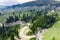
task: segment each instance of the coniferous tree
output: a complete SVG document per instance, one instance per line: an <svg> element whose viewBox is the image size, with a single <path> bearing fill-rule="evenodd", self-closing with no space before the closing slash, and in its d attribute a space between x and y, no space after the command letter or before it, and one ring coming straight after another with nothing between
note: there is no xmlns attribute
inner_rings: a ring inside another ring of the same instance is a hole
<svg viewBox="0 0 60 40"><path fill-rule="evenodd" d="M15 15L14 11L13 14L14 15Z"/></svg>
<svg viewBox="0 0 60 40"><path fill-rule="evenodd" d="M1 16L1 12L0 14Z"/></svg>
<svg viewBox="0 0 60 40"><path fill-rule="evenodd" d="M18 21L19 20L18 16L15 15L15 21Z"/></svg>
<svg viewBox="0 0 60 40"><path fill-rule="evenodd" d="M14 35L12 33L11 38L11 40L14 40Z"/></svg>

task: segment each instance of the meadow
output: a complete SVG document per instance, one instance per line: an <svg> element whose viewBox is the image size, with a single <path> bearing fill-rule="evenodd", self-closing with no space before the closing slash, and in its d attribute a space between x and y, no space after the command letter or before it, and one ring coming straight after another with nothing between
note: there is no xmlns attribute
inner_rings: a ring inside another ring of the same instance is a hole
<svg viewBox="0 0 60 40"><path fill-rule="evenodd" d="M44 34L43 35L43 40L53 40L53 38L56 40L60 40L60 21L58 21L50 28L45 30Z"/></svg>

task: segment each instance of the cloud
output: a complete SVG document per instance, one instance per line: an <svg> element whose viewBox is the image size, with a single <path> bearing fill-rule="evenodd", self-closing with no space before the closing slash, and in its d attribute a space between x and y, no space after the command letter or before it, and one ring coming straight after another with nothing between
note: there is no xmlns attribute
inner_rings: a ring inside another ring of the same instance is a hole
<svg viewBox="0 0 60 40"><path fill-rule="evenodd" d="M20 4L23 3L31 1L35 1L33 0L0 0L0 5L12 5L20 3Z"/></svg>
<svg viewBox="0 0 60 40"><path fill-rule="evenodd" d="M33 0L17 0L21 3L27 2L31 1L35 1Z"/></svg>

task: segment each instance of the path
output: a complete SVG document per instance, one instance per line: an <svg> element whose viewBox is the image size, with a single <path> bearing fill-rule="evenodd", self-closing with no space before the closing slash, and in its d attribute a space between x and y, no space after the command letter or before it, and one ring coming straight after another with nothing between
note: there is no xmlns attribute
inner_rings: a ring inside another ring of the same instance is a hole
<svg viewBox="0 0 60 40"><path fill-rule="evenodd" d="M30 36L26 36L24 33L28 27L28 25L25 26L25 27L21 29L19 35L22 40L28 40L33 37L35 37L35 35Z"/></svg>
<svg viewBox="0 0 60 40"><path fill-rule="evenodd" d="M26 25L20 30L19 34L19 38L20 36L21 40L28 40L33 37L36 37L36 40L42 40L43 33L42 35L43 32L40 32L40 29L38 27L37 31L36 36L34 35L30 36L26 36L24 32L25 32L28 27L29 24L22 21L18 21L16 22L10 23L6 25L5 23L5 26L11 26L19 24L21 24ZM19 40L19 39L15 37L17 40ZM1 22L0 25L2 25Z"/></svg>
<svg viewBox="0 0 60 40"><path fill-rule="evenodd" d="M42 30L39 29L41 28L37 28L36 35L36 40L43 40L42 37L43 33L42 35Z"/></svg>

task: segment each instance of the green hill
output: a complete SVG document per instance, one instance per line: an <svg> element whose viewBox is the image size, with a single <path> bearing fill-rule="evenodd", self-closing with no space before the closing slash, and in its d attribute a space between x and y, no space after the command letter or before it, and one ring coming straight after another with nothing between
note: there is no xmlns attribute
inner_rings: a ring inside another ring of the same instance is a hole
<svg viewBox="0 0 60 40"><path fill-rule="evenodd" d="M43 36L43 40L52 40L54 36L55 38L55 40L60 40L60 21L57 22L50 28L46 30L45 31Z"/></svg>

